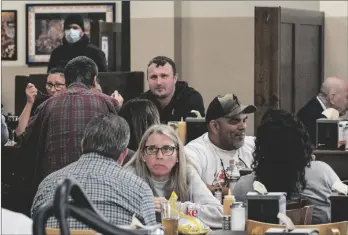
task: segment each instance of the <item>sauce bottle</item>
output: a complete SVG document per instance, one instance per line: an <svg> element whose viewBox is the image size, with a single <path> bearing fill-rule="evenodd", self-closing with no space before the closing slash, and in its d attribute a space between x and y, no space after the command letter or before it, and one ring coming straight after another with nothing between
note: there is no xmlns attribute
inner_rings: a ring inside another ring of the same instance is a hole
<svg viewBox="0 0 348 235"><path fill-rule="evenodd" d="M229 189L228 193L229 194L224 196L223 205L223 209L224 215L229 216L231 215L231 206L234 202L235 204L235 198L232 194L231 196L231 189Z"/></svg>
<svg viewBox="0 0 348 235"><path fill-rule="evenodd" d="M186 135L187 129L186 122L183 121L183 118L180 119L182 120L178 122L177 125L178 134L181 140L184 145L186 144Z"/></svg>

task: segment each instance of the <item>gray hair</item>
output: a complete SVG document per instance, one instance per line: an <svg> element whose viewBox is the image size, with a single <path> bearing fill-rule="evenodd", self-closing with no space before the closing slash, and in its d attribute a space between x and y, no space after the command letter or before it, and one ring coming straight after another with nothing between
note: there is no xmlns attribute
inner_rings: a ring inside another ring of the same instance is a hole
<svg viewBox="0 0 348 235"><path fill-rule="evenodd" d="M153 184L151 180L151 174L146 164L143 160L145 153L145 146L148 139L152 134L157 134L164 135L170 138L178 149L177 152L178 163L172 168L171 172L170 177L164 189L166 198L169 198L171 193L175 191L181 201L185 201L189 200L188 183L190 168L192 165L188 160L185 154L184 150L184 146L181 141L175 130L172 127L162 124L151 126L144 134L139 144L139 148L138 149L131 159L124 167L134 168L136 175L144 179L148 184L156 197L156 191Z"/></svg>
<svg viewBox="0 0 348 235"><path fill-rule="evenodd" d="M82 149L82 153L94 152L99 153L104 156L113 158L114 160L118 160L119 156L127 147L130 137L130 132L129 127L126 121L121 117L117 115L109 113L93 118L88 124L85 130L83 138L81 144Z"/></svg>

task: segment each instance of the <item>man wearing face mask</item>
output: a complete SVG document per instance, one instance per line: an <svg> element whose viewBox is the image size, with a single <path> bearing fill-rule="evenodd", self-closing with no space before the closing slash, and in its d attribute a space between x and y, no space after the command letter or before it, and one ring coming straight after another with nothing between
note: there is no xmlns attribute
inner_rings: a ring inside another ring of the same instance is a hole
<svg viewBox="0 0 348 235"><path fill-rule="evenodd" d="M90 43L89 37L85 34L84 29L84 20L82 16L78 14L70 14L65 18L64 25L64 31L65 35L63 39L63 44L52 51L49 62L47 71L54 67L60 67L64 68L67 63L72 59L79 56L85 56L90 58L97 64L98 68L98 72L107 72L107 67L106 58L104 52L94 45Z"/></svg>

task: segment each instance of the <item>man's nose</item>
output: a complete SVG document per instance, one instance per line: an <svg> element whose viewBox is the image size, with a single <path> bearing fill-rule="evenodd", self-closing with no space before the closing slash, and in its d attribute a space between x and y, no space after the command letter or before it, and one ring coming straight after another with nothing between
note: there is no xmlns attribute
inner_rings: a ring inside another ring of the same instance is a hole
<svg viewBox="0 0 348 235"><path fill-rule="evenodd" d="M241 121L238 127L241 131L242 130L246 129L247 124L245 124L247 123L243 121L242 123Z"/></svg>

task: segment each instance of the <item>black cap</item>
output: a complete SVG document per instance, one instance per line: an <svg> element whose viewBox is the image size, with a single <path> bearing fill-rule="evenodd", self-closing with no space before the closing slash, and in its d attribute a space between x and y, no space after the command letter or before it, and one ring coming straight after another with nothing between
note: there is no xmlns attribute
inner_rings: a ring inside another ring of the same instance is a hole
<svg viewBox="0 0 348 235"><path fill-rule="evenodd" d="M70 14L65 18L64 23L64 30L68 29L69 25L74 24L76 24L80 26L83 32L84 31L85 31L84 25L84 21L83 17L79 14Z"/></svg>
<svg viewBox="0 0 348 235"><path fill-rule="evenodd" d="M248 114L249 113L254 113L256 110L256 106L252 105L242 105L234 94L225 94L227 95L219 96L215 97L211 103L210 103L206 113L206 123L208 123L212 120L216 120L216 119L224 117L229 118L239 114L242 113Z"/></svg>

